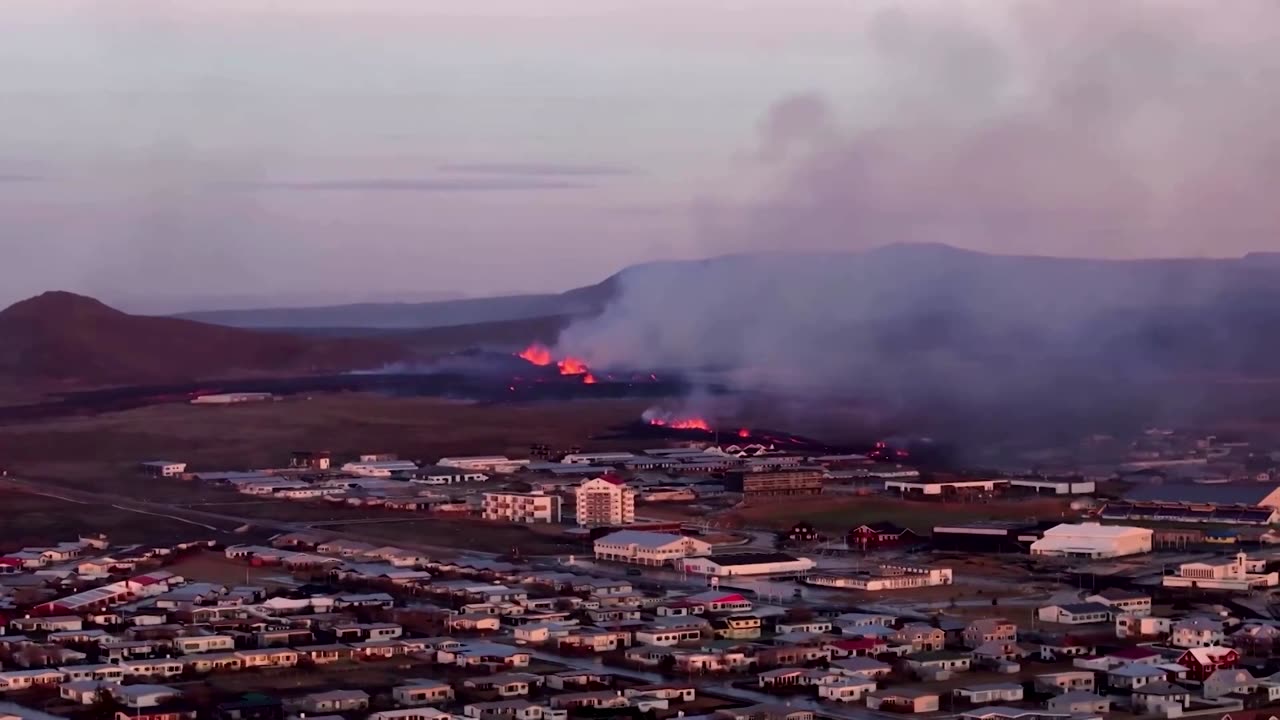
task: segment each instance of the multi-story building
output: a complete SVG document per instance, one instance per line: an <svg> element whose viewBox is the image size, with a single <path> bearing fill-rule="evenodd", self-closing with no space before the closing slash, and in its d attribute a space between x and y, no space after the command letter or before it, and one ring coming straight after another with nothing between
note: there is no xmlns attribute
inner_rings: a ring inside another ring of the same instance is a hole
<svg viewBox="0 0 1280 720"><path fill-rule="evenodd" d="M529 524L536 523L559 523L561 518L561 500L560 496L537 493L499 492L490 492L483 495L482 514L483 519Z"/></svg>
<svg viewBox="0 0 1280 720"><path fill-rule="evenodd" d="M581 526L611 526L631 524L635 522L635 506L636 492L627 486L625 481L615 475L606 475L583 482L575 491L577 523Z"/></svg>
<svg viewBox="0 0 1280 720"><path fill-rule="evenodd" d="M1199 562L1185 563L1179 566L1177 575L1165 576L1162 580L1163 586L1169 588L1181 588L1222 590L1244 592L1262 588L1274 587L1280 583L1280 574L1266 571L1266 559L1251 559L1244 553L1239 553L1233 557Z"/></svg>
<svg viewBox="0 0 1280 720"><path fill-rule="evenodd" d="M745 499L776 496L816 495L822 494L824 472L818 469L798 468L774 472L738 472L730 475L726 484L726 489L742 493Z"/></svg>

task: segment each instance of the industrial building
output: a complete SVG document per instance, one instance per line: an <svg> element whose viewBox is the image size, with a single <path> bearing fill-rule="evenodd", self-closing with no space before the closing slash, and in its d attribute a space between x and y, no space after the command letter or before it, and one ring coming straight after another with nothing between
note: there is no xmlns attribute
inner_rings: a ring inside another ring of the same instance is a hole
<svg viewBox="0 0 1280 720"><path fill-rule="evenodd" d="M1153 545L1153 531L1149 528L1103 525L1095 523L1061 524L1045 531L1042 538L1031 544L1030 551L1032 555L1074 558L1099 559L1119 557L1152 552Z"/></svg>
<svg viewBox="0 0 1280 720"><path fill-rule="evenodd" d="M713 548L708 542L677 534L631 530L621 530L594 540L593 548L596 559L652 566L670 565L688 558L710 555Z"/></svg>
<svg viewBox="0 0 1280 720"><path fill-rule="evenodd" d="M965 524L933 527L932 542L935 549L943 551L981 553L1027 553L1032 543L1041 539L1045 524L1010 521L978 521Z"/></svg>
<svg viewBox="0 0 1280 720"><path fill-rule="evenodd" d="M1152 501L1120 501L1107 503L1099 510L1098 517L1107 520L1119 520L1214 524L1249 525L1263 526L1272 524L1280 518L1280 512L1271 507L1248 505Z"/></svg>
<svg viewBox="0 0 1280 720"><path fill-rule="evenodd" d="M488 492L483 494L482 509L482 518L489 520L500 520L509 522L530 524L539 523L559 523L561 519L561 507L562 501L559 496L538 493L498 492Z"/></svg>
<svg viewBox="0 0 1280 720"><path fill-rule="evenodd" d="M1011 490L1019 490L1048 495L1090 495L1096 491L1096 485L1094 481L1076 477L1023 477L1025 478L1011 478L1008 483Z"/></svg>
<svg viewBox="0 0 1280 720"><path fill-rule="evenodd" d="M411 461L395 460L376 460L345 463L341 468L342 472L363 477L379 477L388 478L395 474L412 472L419 469L417 464Z"/></svg>
<svg viewBox="0 0 1280 720"><path fill-rule="evenodd" d="M745 552L743 553L730 553L682 559L677 565L686 572L718 577L753 575L770 575L803 573L817 566L812 559L795 557L784 553L770 552Z"/></svg>
<svg viewBox="0 0 1280 720"><path fill-rule="evenodd" d="M584 527L629 525L635 522L635 509L636 491L628 487L623 479L615 475L608 474L584 482L576 488L575 492L577 524Z"/></svg>
<svg viewBox="0 0 1280 720"><path fill-rule="evenodd" d="M1163 587L1220 590L1242 592L1248 592L1252 590L1274 587L1280 584L1280 574L1266 571L1266 561L1249 559L1245 553L1239 553L1232 557L1180 564L1176 575L1163 576L1162 581Z"/></svg>
<svg viewBox="0 0 1280 720"><path fill-rule="evenodd" d="M900 590L953 584L952 569L893 565L882 565L870 571L843 573L827 573L810 575L804 580L809 584L824 587L868 591Z"/></svg>
<svg viewBox="0 0 1280 720"><path fill-rule="evenodd" d="M502 456L458 456L459 457L441 457L435 464L441 466L506 474L517 472L530 464L529 459L515 460Z"/></svg>
<svg viewBox="0 0 1280 720"><path fill-rule="evenodd" d="M885 491L898 493L904 497L928 498L939 499L958 496L974 496L993 495L1008 485L1009 481L1004 479L930 478L915 478L913 479L891 479L884 482Z"/></svg>
<svg viewBox="0 0 1280 720"><path fill-rule="evenodd" d="M164 460L157 460L144 462L140 464L142 470L146 473L152 476L169 478L181 476L186 471L187 463Z"/></svg>
<svg viewBox="0 0 1280 720"><path fill-rule="evenodd" d="M824 474L821 469L804 468L770 472L734 472L728 476L725 487L727 491L743 493L744 500L763 497L817 495L822 493Z"/></svg>

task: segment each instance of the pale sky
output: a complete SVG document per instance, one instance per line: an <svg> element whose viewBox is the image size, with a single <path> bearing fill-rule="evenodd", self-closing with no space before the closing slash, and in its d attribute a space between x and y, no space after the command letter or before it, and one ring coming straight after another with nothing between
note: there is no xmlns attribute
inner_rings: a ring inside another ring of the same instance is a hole
<svg viewBox="0 0 1280 720"><path fill-rule="evenodd" d="M823 173L813 160L857 150L863 128L929 130L942 118L947 131L965 133L1014 106L1044 80L1042 40L1059 32L1058 3L1033 0L267 0L7 0L0 22L0 305L52 288L88 293L132 309L158 312L203 307L411 298L441 292L481 294L565 289L601 279L626 264L657 258L698 257L739 248L792 247L788 224L812 212L827 218L802 240L805 247L841 247L851 223L831 206L845 207L847 173ZM1145 42L1210 33L1204 55L1187 54L1190 80L1151 112L1181 116L1204 82L1233 102L1253 95L1275 78L1274 4L1240 0L1221 28L1205 30L1196 12L1222 10L1219 2L1104 0L1139 10L1103 27L1102 36L1139 47L1148 61L1185 43ZM1105 255L1232 254L1254 248L1280 220L1246 213L1239 232L1220 243L1119 241L1045 245L1052 253ZM1231 137L1252 140L1232 162L1276 159L1275 129L1257 130L1248 119L1276 116L1253 102L1221 105L1239 120ZM777 179L771 153L794 136L811 148L798 176L743 216L738 200ZM879 185L854 198L857 226L888 211L914 213L939 187L914 183L910 202L863 207ZM822 99L798 130L772 124L797 96ZM900 227L867 222L878 234L849 241L851 248L903 239ZM1027 247L966 232L956 243L983 249L1024 251ZM1170 128L1156 121L1134 157L1165 157L1151 140ZM1196 155L1196 178L1241 173ZM1065 32L1099 35L1092 19ZM813 182L832 182L837 197L814 191ZM1241 80L1239 60L1261 61ZM992 202L1025 202L992 191ZM902 170L900 151L886 164Z"/></svg>

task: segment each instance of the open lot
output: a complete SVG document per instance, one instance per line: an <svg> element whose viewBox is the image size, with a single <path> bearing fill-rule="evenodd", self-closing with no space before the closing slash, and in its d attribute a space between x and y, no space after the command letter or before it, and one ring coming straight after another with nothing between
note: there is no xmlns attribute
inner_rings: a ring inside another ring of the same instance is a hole
<svg viewBox="0 0 1280 720"><path fill-rule="evenodd" d="M484 521L472 518L457 518L452 516L395 522L324 526L326 530L355 532L371 540L383 540L391 544L402 543L455 547L459 549L506 554L517 550L523 555L566 555L590 552L588 547L566 540L560 535L559 528L551 526L526 526Z"/></svg>
<svg viewBox="0 0 1280 720"><path fill-rule="evenodd" d="M927 535L935 525L988 519L1011 520L1038 520L1067 517L1070 501L1053 498L1012 499L978 503L913 501L883 495L855 496L826 496L795 498L770 498L769 502L734 510L724 515L723 520L747 526L786 529L801 521L809 522L821 531L839 534L858 524L873 522L890 522Z"/></svg>
<svg viewBox="0 0 1280 720"><path fill-rule="evenodd" d="M329 450L339 457L363 453L394 453L406 458L431 460L444 455L507 453L526 457L530 444L543 443L558 448L586 445L604 450L617 448L617 442L592 438L610 427L634 421L650 402L641 400L593 400L521 404L471 404L431 398L396 398L366 394L334 394L292 398L277 402L206 408L184 404L157 405L128 411L0 426L0 462L16 475L100 492L108 490L128 496L163 502L211 502L235 500L235 493L176 481L147 479L136 472L136 462L153 459L171 459L188 462L193 470L240 470L285 465L292 450Z"/></svg>
<svg viewBox="0 0 1280 720"><path fill-rule="evenodd" d="M107 506L85 504L48 497L5 490L0 492L3 497L3 508L0 513L0 548L14 548L75 540L80 534L105 533L115 543L169 543L212 538L216 533L205 528L175 519L139 513Z"/></svg>

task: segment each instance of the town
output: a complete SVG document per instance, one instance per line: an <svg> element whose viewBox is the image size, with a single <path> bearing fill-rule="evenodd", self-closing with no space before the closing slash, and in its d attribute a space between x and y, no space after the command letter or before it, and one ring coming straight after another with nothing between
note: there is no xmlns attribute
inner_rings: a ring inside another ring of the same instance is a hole
<svg viewBox="0 0 1280 720"><path fill-rule="evenodd" d="M1271 594L1280 584L1280 547L1272 547L1280 494L1250 443L1153 430L1127 442L1112 463L1036 472L946 473L917 469L885 443L871 453L807 454L756 443L679 442L666 447L602 452L531 447L530 457L445 456L428 463L377 453L341 458L325 451L293 451L276 467L241 470L190 468L183 460L139 460L136 474L182 490L323 511L360 509L361 522L246 520L240 527L171 544L123 544L93 533L0 553L0 710L4 717L193 720L510 718L516 720L611 717L779 720L888 718L902 714L971 720L1086 720L1113 716L1247 718L1280 706L1279 621ZM538 531L541 544L497 548L484 537L507 527ZM833 527L831 515L811 512L814 500L836 507L835 518L856 517L860 506L907 521L868 520ZM428 543L408 532L399 542L383 542L376 530L402 526L401 519L435 526ZM16 493L36 491L16 477L3 480Z"/></svg>

